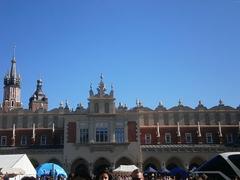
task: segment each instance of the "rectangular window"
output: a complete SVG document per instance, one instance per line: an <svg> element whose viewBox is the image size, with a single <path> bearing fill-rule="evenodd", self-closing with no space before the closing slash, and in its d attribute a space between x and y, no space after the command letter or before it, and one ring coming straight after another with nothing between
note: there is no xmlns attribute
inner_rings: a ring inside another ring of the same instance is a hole
<svg viewBox="0 0 240 180"><path fill-rule="evenodd" d="M213 142L213 140L212 133L206 133L206 143L208 144L212 144Z"/></svg>
<svg viewBox="0 0 240 180"><path fill-rule="evenodd" d="M7 136L1 136L1 146L6 146L7 144Z"/></svg>
<svg viewBox="0 0 240 180"><path fill-rule="evenodd" d="M171 144L171 134L169 133L165 133L165 143L167 144Z"/></svg>
<svg viewBox="0 0 240 180"><path fill-rule="evenodd" d="M21 143L20 141L21 145L27 145L27 136L23 135L22 137L21 135Z"/></svg>
<svg viewBox="0 0 240 180"><path fill-rule="evenodd" d="M151 134L147 133L149 134L145 134L145 144L151 144L152 143Z"/></svg>
<svg viewBox="0 0 240 180"><path fill-rule="evenodd" d="M233 142L233 134L226 134L226 138L227 144L232 144Z"/></svg>
<svg viewBox="0 0 240 180"><path fill-rule="evenodd" d="M96 142L108 142L108 129L106 128L96 128Z"/></svg>
<svg viewBox="0 0 240 180"><path fill-rule="evenodd" d="M192 134L190 133L185 133L185 139L187 144L188 142L188 144L192 143Z"/></svg>
<svg viewBox="0 0 240 180"><path fill-rule="evenodd" d="M86 128L84 129L80 129L80 136L79 143L84 144L88 143L89 139L88 129Z"/></svg>
<svg viewBox="0 0 240 180"><path fill-rule="evenodd" d="M40 138L40 145L46 145L47 143L47 137L44 135L43 134Z"/></svg>
<svg viewBox="0 0 240 180"><path fill-rule="evenodd" d="M115 131L115 142L118 143L124 143L124 128L116 128Z"/></svg>

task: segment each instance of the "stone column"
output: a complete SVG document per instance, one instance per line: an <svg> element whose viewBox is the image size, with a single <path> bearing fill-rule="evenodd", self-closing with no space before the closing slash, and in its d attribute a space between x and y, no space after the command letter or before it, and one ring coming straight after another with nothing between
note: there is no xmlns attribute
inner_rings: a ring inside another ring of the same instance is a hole
<svg viewBox="0 0 240 180"><path fill-rule="evenodd" d="M95 134L94 130L95 132L95 124L92 119L88 119L90 120L89 127L89 141L90 143L94 143L95 141L95 137L94 139Z"/></svg>
<svg viewBox="0 0 240 180"><path fill-rule="evenodd" d="M185 162L185 168L188 172L189 168L189 163L187 162Z"/></svg>
<svg viewBox="0 0 240 180"><path fill-rule="evenodd" d="M15 146L15 137L12 137L11 140L11 146Z"/></svg>
<svg viewBox="0 0 240 180"><path fill-rule="evenodd" d="M166 168L166 166L165 161L162 161L161 166L161 168Z"/></svg>
<svg viewBox="0 0 240 180"><path fill-rule="evenodd" d="M91 162L89 162L89 173L91 178L95 177L94 176L94 172L92 171L94 171L93 167L93 163Z"/></svg>
<svg viewBox="0 0 240 180"><path fill-rule="evenodd" d="M177 144L181 144L181 136L177 136Z"/></svg>
<svg viewBox="0 0 240 180"><path fill-rule="evenodd" d="M110 128L111 126L110 132L110 136L111 134L110 139L111 137L110 141L111 143L115 143L115 121L111 121Z"/></svg>
<svg viewBox="0 0 240 180"><path fill-rule="evenodd" d="M222 144L223 144L224 141L223 136L219 136L219 143Z"/></svg>
<svg viewBox="0 0 240 180"><path fill-rule="evenodd" d="M67 173L71 173L71 165L68 159L67 158L66 156L63 164L67 172Z"/></svg>
<svg viewBox="0 0 240 180"><path fill-rule="evenodd" d="M202 144L202 136L198 136L197 138L198 142L198 144Z"/></svg>
<svg viewBox="0 0 240 180"><path fill-rule="evenodd" d="M114 170L115 168L115 164L116 166L115 162L111 162L111 168L110 166L111 170Z"/></svg>
<svg viewBox="0 0 240 180"><path fill-rule="evenodd" d="M124 142L127 143L128 143L128 122L129 121L125 120L124 125Z"/></svg>

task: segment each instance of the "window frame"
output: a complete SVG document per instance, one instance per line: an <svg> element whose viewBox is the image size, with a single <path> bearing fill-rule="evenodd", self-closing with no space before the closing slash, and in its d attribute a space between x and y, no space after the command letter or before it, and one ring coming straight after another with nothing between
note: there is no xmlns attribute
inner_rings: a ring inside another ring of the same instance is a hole
<svg viewBox="0 0 240 180"><path fill-rule="evenodd" d="M185 140L186 144L191 144L192 142L192 133L185 133ZM188 140L188 138L189 138L189 139Z"/></svg>
<svg viewBox="0 0 240 180"><path fill-rule="evenodd" d="M213 144L213 134L211 132L208 132L206 133L206 142L207 144ZM209 139L209 138L211 138ZM211 139L211 140L210 139ZM209 141L210 140L210 141Z"/></svg>
<svg viewBox="0 0 240 180"><path fill-rule="evenodd" d="M109 138L108 135L109 137L108 128L106 127L97 127L96 129L95 136L96 134L95 138L96 136L96 142L99 143L105 143L109 142Z"/></svg>
<svg viewBox="0 0 240 180"><path fill-rule="evenodd" d="M89 129L87 128L80 128L79 131L79 143L81 144L85 144L89 143Z"/></svg>
<svg viewBox="0 0 240 180"><path fill-rule="evenodd" d="M171 133L165 133L165 138L164 136L165 144L171 144L172 142L172 140ZM169 141L168 138L167 137L169 137Z"/></svg>
<svg viewBox="0 0 240 180"><path fill-rule="evenodd" d="M145 139L145 144L152 144L152 137L151 133L146 133L145 136L144 141Z"/></svg>
<svg viewBox="0 0 240 180"><path fill-rule="evenodd" d="M20 141L21 146L26 146L28 144L27 137L26 135L22 135ZM23 142L24 142L24 143L23 144Z"/></svg>
<svg viewBox="0 0 240 180"><path fill-rule="evenodd" d="M94 113L99 113L99 103L95 103L94 106Z"/></svg>
<svg viewBox="0 0 240 180"><path fill-rule="evenodd" d="M45 135L41 135L40 138L40 145L47 145L47 136Z"/></svg>
<svg viewBox="0 0 240 180"><path fill-rule="evenodd" d="M233 144L234 140L233 139L233 134L231 133L227 134L226 135L226 143L229 144ZM230 141L228 140L231 139Z"/></svg>
<svg viewBox="0 0 240 180"><path fill-rule="evenodd" d="M110 113L110 107L109 103L105 103L104 108L104 112L106 113Z"/></svg>
<svg viewBox="0 0 240 180"><path fill-rule="evenodd" d="M126 142L125 141L124 128L125 127L119 127L115 128L115 142L119 144L122 143Z"/></svg>
<svg viewBox="0 0 240 180"><path fill-rule="evenodd" d="M1 136L1 143L0 141L1 144L0 145L3 146L7 146L7 136ZM4 142L6 143L3 143Z"/></svg>

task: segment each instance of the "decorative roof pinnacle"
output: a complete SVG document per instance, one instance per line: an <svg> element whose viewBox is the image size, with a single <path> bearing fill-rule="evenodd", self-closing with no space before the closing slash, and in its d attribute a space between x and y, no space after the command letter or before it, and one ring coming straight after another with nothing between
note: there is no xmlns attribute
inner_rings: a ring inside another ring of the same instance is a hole
<svg viewBox="0 0 240 180"><path fill-rule="evenodd" d="M201 106L202 105L202 101L200 99L199 101L199 106Z"/></svg>
<svg viewBox="0 0 240 180"><path fill-rule="evenodd" d="M136 99L136 106L139 107L139 99Z"/></svg>
<svg viewBox="0 0 240 180"><path fill-rule="evenodd" d="M60 101L59 108L63 108L63 101Z"/></svg>
<svg viewBox="0 0 240 180"><path fill-rule="evenodd" d="M90 82L90 90L92 90L92 82Z"/></svg>
<svg viewBox="0 0 240 180"><path fill-rule="evenodd" d="M219 101L219 105L224 105L224 104L221 98Z"/></svg>
<svg viewBox="0 0 240 180"><path fill-rule="evenodd" d="M159 106L163 106L163 102L161 100L159 103Z"/></svg>
<svg viewBox="0 0 240 180"><path fill-rule="evenodd" d="M181 99L179 99L178 104L180 106L182 106L182 103Z"/></svg>

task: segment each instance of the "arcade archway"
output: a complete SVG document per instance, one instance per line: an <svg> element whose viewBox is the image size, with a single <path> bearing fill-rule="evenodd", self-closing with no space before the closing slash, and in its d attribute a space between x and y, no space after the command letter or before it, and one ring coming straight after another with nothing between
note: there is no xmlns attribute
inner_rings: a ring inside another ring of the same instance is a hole
<svg viewBox="0 0 240 180"><path fill-rule="evenodd" d="M174 157L170 159L166 162L166 168L170 170L176 167L184 168L183 164L179 158L175 157Z"/></svg>
<svg viewBox="0 0 240 180"><path fill-rule="evenodd" d="M115 164L115 168L119 167L121 165L132 165L133 164L132 160L126 157L121 157L121 158L117 160Z"/></svg>
<svg viewBox="0 0 240 180"><path fill-rule="evenodd" d="M51 159L50 159L46 162L51 163L52 163L56 164L60 166L62 166L62 164L58 159L54 158L53 158Z"/></svg>
<svg viewBox="0 0 240 180"><path fill-rule="evenodd" d="M190 161L189 166L189 170L193 170L191 169L196 168L200 166L204 161L201 157L195 157Z"/></svg>
<svg viewBox="0 0 240 180"><path fill-rule="evenodd" d="M89 167L89 163L85 160L81 158L76 160L75 160L72 165L71 168L71 172L74 172L75 176L80 178L87 179L91 179L90 176Z"/></svg>
<svg viewBox="0 0 240 180"><path fill-rule="evenodd" d="M102 157L102 158L97 159L94 164L93 173L94 175L98 175L100 171L102 171L104 169L110 169L111 165L109 161L106 159Z"/></svg>
<svg viewBox="0 0 240 180"><path fill-rule="evenodd" d="M156 170L160 168L160 162L155 158L153 157L149 157L151 158L146 159L143 164L143 170L145 170L150 167L154 168Z"/></svg>

